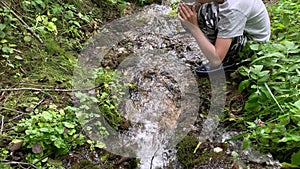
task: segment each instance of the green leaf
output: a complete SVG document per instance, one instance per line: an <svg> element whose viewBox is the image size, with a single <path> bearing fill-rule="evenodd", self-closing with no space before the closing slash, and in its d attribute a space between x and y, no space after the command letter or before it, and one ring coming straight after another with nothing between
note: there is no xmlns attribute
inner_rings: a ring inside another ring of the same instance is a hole
<svg viewBox="0 0 300 169"><path fill-rule="evenodd" d="M291 116L292 121L300 127L300 115L296 115L298 114ZM300 110L300 109L299 108L299 110Z"/></svg>
<svg viewBox="0 0 300 169"><path fill-rule="evenodd" d="M243 139L242 148L244 150L250 147L251 146L251 142L249 138L248 137Z"/></svg>
<svg viewBox="0 0 300 169"><path fill-rule="evenodd" d="M39 130L42 132L49 132L49 129L47 128L40 128Z"/></svg>
<svg viewBox="0 0 300 169"><path fill-rule="evenodd" d="M250 69L251 71L257 75L262 71L263 67L263 65L253 65Z"/></svg>
<svg viewBox="0 0 300 169"><path fill-rule="evenodd" d="M266 54L263 56L259 57L251 62L251 64L255 64L254 63L259 61L262 60L266 60L266 58L273 58L271 59L280 58L285 58L285 55L283 53L277 52L273 52L271 53Z"/></svg>
<svg viewBox="0 0 300 169"><path fill-rule="evenodd" d="M2 57L8 59L9 57L9 55L2 55Z"/></svg>
<svg viewBox="0 0 300 169"><path fill-rule="evenodd" d="M14 68L15 68L14 64L10 63L8 63L8 66Z"/></svg>
<svg viewBox="0 0 300 169"><path fill-rule="evenodd" d="M255 92L251 94L248 98L248 102L257 102L259 98L258 93L259 92Z"/></svg>
<svg viewBox="0 0 300 169"><path fill-rule="evenodd" d="M76 130L74 129L70 129L69 131L68 129L68 134L71 135L75 134L76 132Z"/></svg>
<svg viewBox="0 0 300 169"><path fill-rule="evenodd" d="M52 119L52 115L47 111L43 111L41 115L46 121L50 121Z"/></svg>
<svg viewBox="0 0 300 169"><path fill-rule="evenodd" d="M12 43L8 44L8 46L14 48L12 47L17 47L17 45L15 44L10 44Z"/></svg>
<svg viewBox="0 0 300 169"><path fill-rule="evenodd" d="M250 47L251 50L255 51L259 50L259 44L251 44Z"/></svg>
<svg viewBox="0 0 300 169"><path fill-rule="evenodd" d="M81 27L80 23L76 21L73 21L73 25L74 23L77 27Z"/></svg>
<svg viewBox="0 0 300 169"><path fill-rule="evenodd" d="M272 97L269 92L267 88L264 86L259 86L260 95L262 95L263 99L272 99ZM262 98L259 99L262 100Z"/></svg>
<svg viewBox="0 0 300 169"><path fill-rule="evenodd" d="M63 122L64 126L68 128L75 128L75 125L69 122Z"/></svg>
<svg viewBox="0 0 300 169"><path fill-rule="evenodd" d="M89 144L94 144L94 141L90 140L85 141Z"/></svg>
<svg viewBox="0 0 300 169"><path fill-rule="evenodd" d="M288 142L292 141L299 142L300 140L300 136L295 135L291 135L291 136L284 137L278 141L279 143L282 142Z"/></svg>
<svg viewBox="0 0 300 169"><path fill-rule="evenodd" d="M282 167L287 168L298 168L298 166L290 164L291 163L283 162L282 165Z"/></svg>
<svg viewBox="0 0 300 169"><path fill-rule="evenodd" d="M42 0L36 0L36 3L42 6L43 10L44 9L46 5L45 4Z"/></svg>
<svg viewBox="0 0 300 169"><path fill-rule="evenodd" d="M109 0L110 2L114 4L117 3L117 0Z"/></svg>
<svg viewBox="0 0 300 169"><path fill-rule="evenodd" d="M232 157L236 159L237 159L241 156L235 151L232 151L231 154Z"/></svg>
<svg viewBox="0 0 300 169"><path fill-rule="evenodd" d="M257 75L260 77L264 77L269 75L270 71L268 70L263 70L265 71L260 71Z"/></svg>
<svg viewBox="0 0 300 169"><path fill-rule="evenodd" d="M289 15L290 14L284 13L282 16L281 20L284 25L288 26L290 24L290 20Z"/></svg>
<svg viewBox="0 0 300 169"><path fill-rule="evenodd" d="M64 127L62 126L59 126L55 127L55 129L59 134L63 134L64 132Z"/></svg>
<svg viewBox="0 0 300 169"><path fill-rule="evenodd" d="M25 42L30 42L31 41L31 37L29 36L25 36L24 39Z"/></svg>
<svg viewBox="0 0 300 169"><path fill-rule="evenodd" d="M2 39L0 42L1 43L7 43L9 41L5 39ZM1 36L0 34L0 38L3 38ZM1 31L0 33L1 35Z"/></svg>
<svg viewBox="0 0 300 169"><path fill-rule="evenodd" d="M250 80L248 79L243 81L239 84L238 88L238 92L240 93L245 89L248 87L249 87L250 83Z"/></svg>
<svg viewBox="0 0 300 169"><path fill-rule="evenodd" d="M293 153L291 159L291 163L294 165L300 165L300 149L297 153Z"/></svg>
<svg viewBox="0 0 300 169"><path fill-rule="evenodd" d="M294 105L296 107L299 109L300 109L300 100L299 100L295 102Z"/></svg>
<svg viewBox="0 0 300 169"><path fill-rule="evenodd" d="M286 51L286 49L284 45L275 43L273 44L272 45L272 46L280 51Z"/></svg>
<svg viewBox="0 0 300 169"><path fill-rule="evenodd" d="M23 60L23 58L21 56L17 55L15 57L16 60Z"/></svg>
<svg viewBox="0 0 300 169"><path fill-rule="evenodd" d="M55 147L60 148L63 146L63 143L61 139L58 139L54 141L54 143Z"/></svg>
<svg viewBox="0 0 300 169"><path fill-rule="evenodd" d="M270 76L270 74L267 74L263 76L258 75L262 78L258 78L257 80L257 84L262 84L268 81ZM262 72L264 72L263 70Z"/></svg>
<svg viewBox="0 0 300 169"><path fill-rule="evenodd" d="M2 31L0 31L0 38L5 38L6 34Z"/></svg>
<svg viewBox="0 0 300 169"><path fill-rule="evenodd" d="M280 115L278 118L280 122L279 123L280 125L284 125L284 126L290 123L290 118L288 114L284 114L286 115Z"/></svg>
<svg viewBox="0 0 300 169"><path fill-rule="evenodd" d="M256 112L260 111L261 107L257 102L248 102L248 100L245 104L245 109L248 111L252 112Z"/></svg>
<svg viewBox="0 0 300 169"><path fill-rule="evenodd" d="M4 30L6 26L5 24L0 24L0 31Z"/></svg>
<svg viewBox="0 0 300 169"><path fill-rule="evenodd" d="M239 70L239 74L241 74L243 76L248 76L250 71L249 69L245 67L241 67Z"/></svg>
<svg viewBox="0 0 300 169"><path fill-rule="evenodd" d="M56 25L52 22L48 22L47 29L50 31L56 31L57 30Z"/></svg>
<svg viewBox="0 0 300 169"><path fill-rule="evenodd" d="M245 122L248 124L248 128L253 128L251 129L256 128L257 128L257 125L253 122Z"/></svg>
<svg viewBox="0 0 300 169"><path fill-rule="evenodd" d="M99 141L97 141L95 145L95 147L100 148L101 149L106 147L106 146L103 142Z"/></svg>
<svg viewBox="0 0 300 169"><path fill-rule="evenodd" d="M44 163L48 161L48 157L45 158L41 161L44 162Z"/></svg>
<svg viewBox="0 0 300 169"><path fill-rule="evenodd" d="M287 50L299 48L294 44L296 43L286 40L283 42L285 47Z"/></svg>
<svg viewBox="0 0 300 169"><path fill-rule="evenodd" d="M2 51L5 53L10 53L10 54L14 53L13 49L9 47L5 46L3 48L2 46Z"/></svg>

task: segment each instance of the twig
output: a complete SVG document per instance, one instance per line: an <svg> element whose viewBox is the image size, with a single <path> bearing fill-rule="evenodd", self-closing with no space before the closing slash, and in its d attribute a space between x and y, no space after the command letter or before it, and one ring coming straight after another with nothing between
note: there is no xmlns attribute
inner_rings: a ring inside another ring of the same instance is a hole
<svg viewBox="0 0 300 169"><path fill-rule="evenodd" d="M38 84L24 83L20 82L22 83L17 84L20 86L24 85L22 86L27 86L30 87L28 86L35 87L45 88L48 87L49 88L53 86L48 85Z"/></svg>
<svg viewBox="0 0 300 169"><path fill-rule="evenodd" d="M0 111L1 109L8 110L14 112L16 112L20 114L15 117L11 119L7 120L7 122L10 122L16 119L17 119L25 114L24 112L15 110L8 108L4 107L0 107Z"/></svg>
<svg viewBox="0 0 300 169"><path fill-rule="evenodd" d="M1 125L0 131L0 135L2 135L4 124L4 117L5 116L1 115L2 116Z"/></svg>
<svg viewBox="0 0 300 169"><path fill-rule="evenodd" d="M50 88L46 89L32 88L14 88L0 89L0 91L25 91L23 90L32 91L48 92L71 92L84 91L88 91L93 90L97 88L101 87L101 85L98 85L98 86L90 88L78 89L48 89Z"/></svg>
<svg viewBox="0 0 300 169"><path fill-rule="evenodd" d="M0 160L0 162L8 164L12 164L23 165L28 165L36 169L38 168L34 165L29 163L21 162L14 161L4 160Z"/></svg>
<svg viewBox="0 0 300 169"><path fill-rule="evenodd" d="M0 111L2 109L12 111L18 113L25 113L20 111L19 111L5 107L0 107Z"/></svg>
<svg viewBox="0 0 300 169"><path fill-rule="evenodd" d="M155 154L158 152L159 148L158 146L157 148L153 155L151 159L150 165L150 169L152 169L153 165L153 161L155 157Z"/></svg>
<svg viewBox="0 0 300 169"><path fill-rule="evenodd" d="M26 29L30 31L33 35L34 36L37 38L40 43L44 43L42 39L29 27L27 23L12 10L6 3L7 2L1 1L1 3L2 5L0 6L8 8L15 17L24 25Z"/></svg>
<svg viewBox="0 0 300 169"><path fill-rule="evenodd" d="M23 111L22 113L13 118L7 121L10 122L20 118L21 117L25 114Z"/></svg>
<svg viewBox="0 0 300 169"><path fill-rule="evenodd" d="M42 99L33 107L32 111L33 111L45 101L44 97L43 99Z"/></svg>
<svg viewBox="0 0 300 169"><path fill-rule="evenodd" d="M23 52L19 50L15 49L11 49L18 53L23 54Z"/></svg>

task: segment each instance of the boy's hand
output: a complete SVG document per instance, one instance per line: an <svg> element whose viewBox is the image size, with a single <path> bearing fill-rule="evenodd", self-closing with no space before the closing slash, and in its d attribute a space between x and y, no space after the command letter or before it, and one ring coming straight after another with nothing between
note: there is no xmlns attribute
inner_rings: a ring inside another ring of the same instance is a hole
<svg viewBox="0 0 300 169"><path fill-rule="evenodd" d="M187 23L185 22L190 22L192 24L196 26L198 25L197 14L196 9L195 11L195 6L191 6L193 7L191 8L187 5L183 3L181 3L180 2L179 7L178 17L182 23L188 27L189 27Z"/></svg>

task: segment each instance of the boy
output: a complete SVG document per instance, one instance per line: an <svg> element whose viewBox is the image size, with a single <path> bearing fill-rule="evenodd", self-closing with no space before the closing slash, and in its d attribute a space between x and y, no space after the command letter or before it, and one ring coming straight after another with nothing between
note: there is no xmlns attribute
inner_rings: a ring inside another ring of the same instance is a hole
<svg viewBox="0 0 300 169"><path fill-rule="evenodd" d="M236 65L239 61L238 53L242 50L247 40L251 40L261 42L265 42L269 40L271 31L270 30L270 20L265 6L262 0L195 0L196 5L190 6L184 3L180 3L179 6L178 18L182 23L192 34L206 58L208 59L209 63L196 68L196 72L198 76L203 77L207 76L209 72L214 72L224 68L225 70Z"/></svg>

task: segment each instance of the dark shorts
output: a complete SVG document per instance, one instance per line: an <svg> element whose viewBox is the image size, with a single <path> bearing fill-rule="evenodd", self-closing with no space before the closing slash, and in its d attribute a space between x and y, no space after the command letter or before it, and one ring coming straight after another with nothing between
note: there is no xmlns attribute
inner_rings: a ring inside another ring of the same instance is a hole
<svg viewBox="0 0 300 169"><path fill-rule="evenodd" d="M200 28L205 35L212 44L215 44L218 32L217 26L218 22L218 17L219 11L217 7L211 3L206 3L201 6L197 11L198 11L198 23ZM241 35L243 36L234 37L228 52L223 62L227 62L228 61L232 62L237 63L241 61L241 57L239 55L245 45L247 41L247 39L246 35Z"/></svg>

